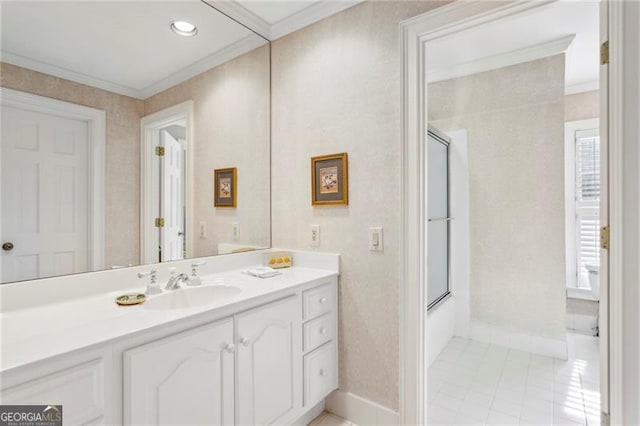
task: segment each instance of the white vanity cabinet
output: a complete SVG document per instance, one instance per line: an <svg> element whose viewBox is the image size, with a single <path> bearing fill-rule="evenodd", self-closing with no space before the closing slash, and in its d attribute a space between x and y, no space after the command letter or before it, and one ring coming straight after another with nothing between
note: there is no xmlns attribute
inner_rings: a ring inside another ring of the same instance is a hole
<svg viewBox="0 0 640 426"><path fill-rule="evenodd" d="M124 425L142 425L149 424L158 425L199 424L212 424L219 425L234 424L234 347L233 320L230 318L158 340L124 352L123 359L123 376L125 409L124 414Z"/></svg>
<svg viewBox="0 0 640 426"><path fill-rule="evenodd" d="M112 383L111 379L112 363L111 351L109 347L100 347L82 351L8 372L3 372L0 376L0 405L63 405L63 423L71 425L100 424L110 424L108 417L109 403L113 398L111 393Z"/></svg>
<svg viewBox="0 0 640 426"><path fill-rule="evenodd" d="M294 296L240 314L235 317L237 340L237 415L236 424L244 425L289 424L299 416L302 400L300 392L301 384L301 344L299 298Z"/></svg>
<svg viewBox="0 0 640 426"><path fill-rule="evenodd" d="M235 315L226 319L198 327L127 350L123 354L124 421L125 425L226 424L285 424L293 422L301 413L301 338L300 297L295 295Z"/></svg>
<svg viewBox="0 0 640 426"><path fill-rule="evenodd" d="M337 371L337 284L335 279L330 282L304 291L302 295L303 311L303 354L304 407L309 408L320 402L332 391L338 388Z"/></svg>
<svg viewBox="0 0 640 426"><path fill-rule="evenodd" d="M62 404L64 424L189 425L201 424L238 425L295 424L307 422L323 409L322 400L337 387L337 277L333 276L298 282L295 286L280 288L231 305L159 324L137 332L123 335L101 343L78 348L63 354L0 372L0 404ZM251 286L279 284L275 281L252 281ZM142 307L130 310L139 318ZM129 311L117 311L123 316Z"/></svg>

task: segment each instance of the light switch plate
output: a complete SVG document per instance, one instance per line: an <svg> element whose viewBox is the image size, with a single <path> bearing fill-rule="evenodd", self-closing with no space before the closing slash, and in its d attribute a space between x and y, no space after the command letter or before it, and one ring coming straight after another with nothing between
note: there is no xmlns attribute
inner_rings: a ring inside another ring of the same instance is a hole
<svg viewBox="0 0 640 426"><path fill-rule="evenodd" d="M320 245L320 226L318 225L311 225L310 228L310 246L315 247L321 246Z"/></svg>
<svg viewBox="0 0 640 426"><path fill-rule="evenodd" d="M232 238L234 241L239 239L239 224L236 222L232 222Z"/></svg>
<svg viewBox="0 0 640 426"><path fill-rule="evenodd" d="M200 222L199 232L199 236L201 239L205 239L206 237L206 222L202 221L203 222Z"/></svg>
<svg viewBox="0 0 640 426"><path fill-rule="evenodd" d="M369 227L369 251L380 252L384 251L383 236L383 227Z"/></svg>

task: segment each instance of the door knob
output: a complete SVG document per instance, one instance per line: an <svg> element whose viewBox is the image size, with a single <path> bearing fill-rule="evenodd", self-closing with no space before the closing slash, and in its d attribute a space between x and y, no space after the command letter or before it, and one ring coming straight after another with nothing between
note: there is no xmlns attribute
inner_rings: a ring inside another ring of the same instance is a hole
<svg viewBox="0 0 640 426"><path fill-rule="evenodd" d="M10 251L14 248L14 244L11 242L4 242L6 243L2 244L2 249L6 251Z"/></svg>

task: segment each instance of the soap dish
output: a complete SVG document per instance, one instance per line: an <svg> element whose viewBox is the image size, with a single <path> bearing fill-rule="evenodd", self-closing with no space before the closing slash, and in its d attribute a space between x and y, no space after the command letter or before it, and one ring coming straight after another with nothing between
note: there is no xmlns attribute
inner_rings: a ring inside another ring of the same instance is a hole
<svg viewBox="0 0 640 426"><path fill-rule="evenodd" d="M115 300L118 305L125 306L135 305L143 303L146 299L146 295L137 293L133 293L131 294L125 294L117 297Z"/></svg>

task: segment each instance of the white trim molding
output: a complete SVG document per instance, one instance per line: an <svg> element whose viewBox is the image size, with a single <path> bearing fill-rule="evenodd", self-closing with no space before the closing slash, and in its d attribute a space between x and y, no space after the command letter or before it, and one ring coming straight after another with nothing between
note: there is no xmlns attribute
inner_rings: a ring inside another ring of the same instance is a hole
<svg viewBox="0 0 640 426"><path fill-rule="evenodd" d="M351 393L338 389L330 394L326 400L326 410L349 421L359 425L392 425L399 424L399 418L398 413L388 408Z"/></svg>
<svg viewBox="0 0 640 426"><path fill-rule="evenodd" d="M325 0L317 1L305 8L276 22L271 23L249 10L240 3L236 1L222 0L206 0L210 5L228 16L244 25L265 38L272 41L331 16L356 5L365 0Z"/></svg>
<svg viewBox="0 0 640 426"><path fill-rule="evenodd" d="M86 122L88 126L88 161L90 165L89 170L89 203L88 232L89 242L88 265L91 272L104 269L105 259L105 197L106 119L106 112L101 110L37 95L6 88L0 88L0 103L4 106L13 107L45 114L55 115Z"/></svg>
<svg viewBox="0 0 640 426"><path fill-rule="evenodd" d="M185 234L186 242L186 258L193 258L193 239L195 234L193 224L193 211L194 197L193 190L194 172L193 168L194 162L193 156L194 138L194 108L193 101L189 100L141 118L141 161L140 236L140 258L141 264L157 263L157 257L159 242L159 237L154 224L157 211L154 207L158 205L158 192L157 183L153 176L159 176L159 171L155 153L154 141L158 140L159 129L182 119L186 124L186 134L185 143L186 155L185 208L186 212L185 223L189 234Z"/></svg>
<svg viewBox="0 0 640 426"><path fill-rule="evenodd" d="M19 55L4 51L0 52L0 56L3 62L71 81L137 99L143 100L189 79L197 75L253 50L268 42L256 34L252 34L200 60L195 62L144 88L134 88L91 76Z"/></svg>
<svg viewBox="0 0 640 426"><path fill-rule="evenodd" d="M608 257L608 293L602 292L606 277L601 280L601 305L607 303L609 321L607 331L609 342L608 349L609 373L608 377L610 425L640 424L640 346L639 317L640 293L638 286L640 279L640 195L639 191L640 135L639 117L640 113L640 53L637 48L640 38L640 3L633 1L609 1L601 9L606 13L609 47L609 64L601 66L604 94L601 98L608 100L608 114L601 114L601 129L606 129L607 144L608 192L608 211L605 204L601 207L608 215L608 220L600 224L610 226L610 240Z"/></svg>
<svg viewBox="0 0 640 426"><path fill-rule="evenodd" d="M592 81L578 84L570 85L565 87L565 95L569 95L581 93L586 92L599 90L599 85L600 87L599 81Z"/></svg>
<svg viewBox="0 0 640 426"><path fill-rule="evenodd" d="M515 50L477 59L469 62L458 64L442 69L438 69L430 70L427 76L429 83L456 78L471 75L478 73L497 69L513 65L540 59L552 56L566 52L569 47L575 38L575 34L571 34L560 38Z"/></svg>

